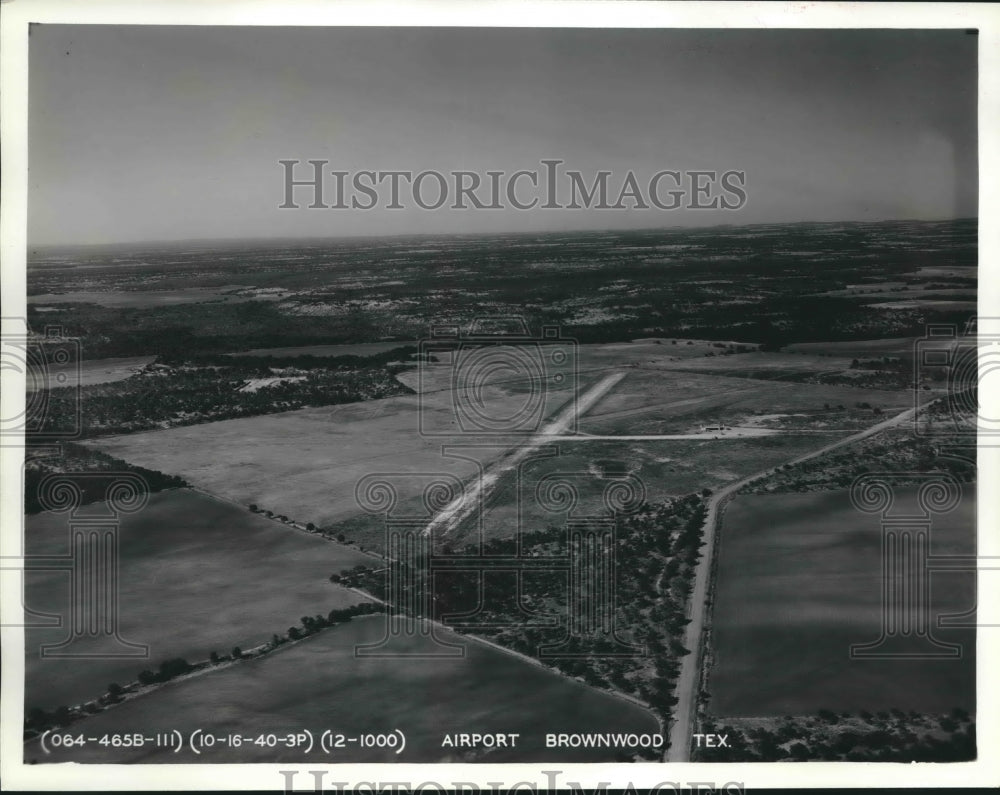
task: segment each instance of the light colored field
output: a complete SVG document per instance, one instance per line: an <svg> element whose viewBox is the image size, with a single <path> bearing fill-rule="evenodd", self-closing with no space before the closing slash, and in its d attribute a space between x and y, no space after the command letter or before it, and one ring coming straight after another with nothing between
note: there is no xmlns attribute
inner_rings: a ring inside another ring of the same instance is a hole
<svg viewBox="0 0 1000 795"><path fill-rule="evenodd" d="M437 474L468 483L484 467L530 436L525 434L462 434L456 405L470 395L454 391L453 369L444 363L400 374L400 379L422 394L98 439L91 445L145 467L182 476L194 485L242 504L253 503L296 520L331 526L367 548L381 548L384 532L381 516L370 522L355 496L360 482L378 475L393 483L400 497L393 516L431 519L419 495ZM908 404L908 394L718 375L719 368L828 367L833 360L815 355L749 353L723 357L674 357L674 346L647 342L580 347L578 385L582 391L614 371L627 375L579 421L580 433L623 436L698 433L702 424L753 425L756 415L822 410L825 404L851 406L861 400L887 409ZM674 466L675 472L660 471L660 464L646 469L652 494L676 494L713 486L744 472L743 463L756 457L755 450L781 449L783 442L755 446L744 441L727 452L710 446L735 442L707 439L705 447L692 448L693 440L609 442L611 454L632 461L678 460L675 450L688 450L697 458ZM531 404L533 394L527 382L501 370L489 378L480 396L485 414L507 416ZM540 414L548 418L570 401L572 378L557 389L546 386ZM574 446L591 442L562 439L558 442L562 456L571 455ZM793 441L794 453L822 443L816 437ZM699 372L678 371L674 366L697 367ZM728 455L738 459L731 465L722 461ZM840 431L832 420L827 431Z"/></svg>
<svg viewBox="0 0 1000 795"><path fill-rule="evenodd" d="M212 649L226 655L235 644L248 649L299 623L301 618L364 601L363 597L327 581L330 574L363 562L371 565L373 558L252 514L234 506L184 489L155 493L142 511L124 518L121 525L119 578L121 634L124 639L149 646L149 659L41 659L40 645L61 642L68 629L28 629L26 641L26 706L47 708L80 703L103 694L110 682L129 683L144 668L155 668L166 658L181 656L193 661L207 659ZM69 603L69 572L41 571L25 574L27 607L65 616ZM26 552L35 555L67 554L68 525L66 515L45 513L26 517ZM90 515L102 510L102 502L83 509Z"/></svg>
<svg viewBox="0 0 1000 795"><path fill-rule="evenodd" d="M811 714L822 708L848 711L898 709L942 713L957 706L974 711L975 631L941 627L933 632L941 641L963 644L962 659L902 660L850 659L849 646L878 639L881 619L881 530L878 517L854 510L845 491L739 497L728 507L721 530L712 641L714 662L707 688L712 696L709 713L719 716L754 716ZM931 554L970 554L975 548L975 491L969 485L957 511L933 519ZM932 574L933 612L963 612L975 605L975 573L966 571ZM897 496L897 510L915 507L914 492L907 490Z"/></svg>
<svg viewBox="0 0 1000 795"><path fill-rule="evenodd" d="M863 296L868 299L881 299L898 300L914 298L920 299L929 295L940 296L959 296L965 298L975 297L976 287L954 287L928 288L927 283L907 285L903 283L887 283L886 289L879 289L879 285L856 287L840 290L832 290L814 295L837 297L850 296ZM906 286L901 289L897 289L901 284Z"/></svg>
<svg viewBox="0 0 1000 795"><path fill-rule="evenodd" d="M865 305L872 308L891 310L921 308L928 308L943 311L953 310L975 312L978 306L976 301L921 299L910 299L869 304Z"/></svg>
<svg viewBox="0 0 1000 795"><path fill-rule="evenodd" d="M155 360L156 356L144 356L142 357L130 357L84 360L79 363L79 386L87 386L121 381L129 378L147 365ZM77 385L75 367L71 365L60 370L49 373L48 387L53 388ZM59 372L68 374L70 380L66 383L59 383L56 379ZM27 382L27 389L31 391L32 382L29 378Z"/></svg>
<svg viewBox="0 0 1000 795"><path fill-rule="evenodd" d="M324 525L358 513L361 509L355 499L355 487L362 477L380 472L395 482L426 473L445 473L465 479L475 471L471 464L441 457L441 439L420 437L418 430L418 403L415 395L382 400L317 408L101 439L91 444L102 450L148 468L180 475L192 484L242 504L253 503L296 520ZM413 496L422 486L414 481L412 490L402 486L405 497Z"/></svg>
<svg viewBox="0 0 1000 795"><path fill-rule="evenodd" d="M94 743L46 758L34 742L25 747L25 761L64 761L133 763L292 762L462 762L615 761L615 750L544 749L544 732L659 732L655 717L633 703L593 690L503 652L465 639L466 657L429 659L356 657L355 645L375 643L384 636L385 618L376 615L338 627L267 656L168 685L147 696L132 700L79 724L90 737L112 732L179 730L187 737L194 729L254 737L261 733L285 734L307 729L318 739L326 729L356 738L363 732L391 732L398 728L406 734L406 749L398 755L387 749L360 749L357 742L328 755L317 749L307 756L302 750L265 749L247 742L239 750L217 747L198 756L148 748L107 750ZM520 734L516 748L473 752L440 747L444 734L458 732L500 732ZM400 644L406 651L428 653L439 649L431 640L409 635ZM448 642L462 642L457 636L442 630L440 636Z"/></svg>
<svg viewBox="0 0 1000 795"><path fill-rule="evenodd" d="M889 411L911 405L912 395L903 389L895 391L814 384L759 378L735 377L713 374L710 366L701 366L705 373L652 368L628 371L628 376L580 422L580 432L592 434L648 435L697 432L702 426L723 423L738 430L758 426L761 414L826 413L826 406L851 408L862 401ZM724 357L734 369L746 359L744 373L755 367L768 367L767 354L752 354ZM842 429L837 416L832 415L824 427L831 432ZM792 355L783 358L793 359L813 357ZM780 359L782 354L770 354ZM751 357L763 357L751 362Z"/></svg>
<svg viewBox="0 0 1000 795"><path fill-rule="evenodd" d="M757 373L762 376L776 372L799 372L803 373L820 372L850 368L851 358L777 352L754 352L725 356L697 357L681 362L650 362L647 366L653 368L695 370L711 373L723 371L744 371L750 373Z"/></svg>
<svg viewBox="0 0 1000 795"><path fill-rule="evenodd" d="M724 349L717 346L741 345L750 350L758 347L752 343L700 340L681 338L666 338L643 338L631 342L579 345L578 349L581 370L600 369L628 364L643 365L650 364L662 366L674 360L692 360L707 358L705 354L710 352L718 354Z"/></svg>
<svg viewBox="0 0 1000 795"><path fill-rule="evenodd" d="M807 343L795 343L785 347L786 351L799 353L822 354L844 357L849 359L865 356L874 356L897 355L907 353L913 353L915 342L920 338L912 337L852 341L838 341Z"/></svg>
<svg viewBox="0 0 1000 795"><path fill-rule="evenodd" d="M527 434L461 434L448 367L437 367L429 374L430 393L310 409L104 438L89 443L94 447L150 469L180 475L193 485L245 505L251 503L301 522L327 525L362 513L354 491L365 477L385 477L398 489L401 512L421 516L428 515L419 495L436 475L466 480L513 445L527 439ZM481 410L489 416L507 416L530 404L533 396L520 381L487 384L481 394ZM540 413L545 418L571 398L569 389L546 391ZM406 374L418 386L415 372ZM450 455L443 454L444 445L451 446Z"/></svg>
<svg viewBox="0 0 1000 795"><path fill-rule="evenodd" d="M247 383L236 391L247 393L252 393L264 388L272 387L279 384L300 382L306 380L306 376L294 376L290 377L275 377L257 378L249 379Z"/></svg>

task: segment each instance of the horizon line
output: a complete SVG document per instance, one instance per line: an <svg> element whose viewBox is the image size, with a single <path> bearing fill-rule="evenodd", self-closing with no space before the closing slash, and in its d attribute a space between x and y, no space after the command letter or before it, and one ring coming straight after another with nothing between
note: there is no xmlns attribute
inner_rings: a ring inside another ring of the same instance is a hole
<svg viewBox="0 0 1000 795"><path fill-rule="evenodd" d="M745 228L770 226L819 225L853 224L858 225L870 225L890 223L923 223L928 224L979 220L979 214L971 216L962 216L928 219L906 218L888 218L872 220L845 219L837 220L758 221L746 223L719 223L699 226L629 227L609 227L582 229L514 230L463 232L442 231L438 232L402 232L379 234L301 235L273 235L246 237L232 237L157 238L95 242L27 242L26 250L61 248L79 248L136 245L169 245L211 243L302 241L369 240L416 238L461 237L535 236L575 234L609 234L690 231L705 231L724 228Z"/></svg>

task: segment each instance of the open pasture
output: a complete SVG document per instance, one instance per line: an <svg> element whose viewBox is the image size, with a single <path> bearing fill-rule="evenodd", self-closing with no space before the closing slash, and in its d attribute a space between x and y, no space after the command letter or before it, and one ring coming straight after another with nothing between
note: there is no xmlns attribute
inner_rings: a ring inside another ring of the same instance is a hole
<svg viewBox="0 0 1000 795"><path fill-rule="evenodd" d="M877 640L880 635L882 586L880 518L853 509L846 490L825 492L739 497L726 509L719 541L712 639L713 666L709 674L710 714L717 716L764 716L813 714L823 708L839 711L890 710L947 713L955 707L975 711L975 630L940 627L933 632L941 641L963 645L961 658L923 659L850 659L849 646ZM953 513L934 517L931 538L931 555L968 554L975 552L975 490L966 485L963 501ZM932 623L940 613L960 613L975 606L975 575L971 571L932 573ZM898 495L897 509L915 508L914 490Z"/></svg>
<svg viewBox="0 0 1000 795"><path fill-rule="evenodd" d="M582 344L578 346L580 365L582 371L627 365L644 365L665 366L670 362L688 361L706 358L708 353L717 354L731 346L737 347L741 346L748 352L754 350L758 345L751 343L665 337L635 339L630 342L616 342L596 344Z"/></svg>
<svg viewBox="0 0 1000 795"><path fill-rule="evenodd" d="M575 508L575 518L608 515L601 496L617 474L626 474L641 483L647 501L655 502L705 489L716 489L755 472L777 465L810 451L822 443L816 436L790 434L756 438L724 440L563 441L546 446L554 455L537 458L525 464L520 471L506 474L486 505L483 520L483 531L486 538L514 536L518 531L537 531L549 526L564 527L568 515L547 510L536 497L536 488L543 479L555 478L570 481L579 498ZM475 539L475 526L470 519L461 529L463 540L468 543Z"/></svg>
<svg viewBox="0 0 1000 795"><path fill-rule="evenodd" d="M142 466L181 475L191 484L245 505L252 503L297 521L326 525L356 514L363 510L355 498L356 484L367 475L384 475L393 481L431 473L443 473L464 479L474 473L474 465L441 455L442 438L420 436L417 396L402 397L310 409L99 439L93 446ZM402 496L412 497L421 486L414 481L413 490L401 485ZM497 455L501 450L491 449L488 454Z"/></svg>
<svg viewBox="0 0 1000 795"><path fill-rule="evenodd" d="M106 749L94 744L45 757L35 742L25 747L26 761L135 762L149 763L354 762L465 762L615 761L615 749L544 749L544 732L659 732L655 718L637 704L589 688L511 655L439 629L437 634L448 643L465 643L465 657L412 658L355 656L355 645L379 642L386 629L384 616L356 620L261 658L174 683L86 720L87 736L119 732L179 730L187 737L194 729L252 737L270 733L281 736L308 728L317 740L326 729L355 738L362 733L404 731L407 748L398 755L391 749L361 749L356 741L328 755L316 749L307 757L301 749L265 748L246 742L238 749L216 747L196 756L186 749L177 755L168 749ZM489 751L441 747L446 732L499 732L520 734L516 747ZM431 639L415 634L398 639L402 653L432 653L442 650Z"/></svg>
<svg viewBox="0 0 1000 795"><path fill-rule="evenodd" d="M72 374L73 383L67 384L62 384L57 381L60 373L67 372L72 373L72 366L66 370L59 370L48 373L48 388L57 388L63 386L87 386L122 381L131 377L147 365L154 361L155 357L150 356L124 357L101 359L86 360L79 361L78 384L76 380L76 373ZM33 384L32 379L27 379L26 384L27 391L32 391Z"/></svg>
<svg viewBox="0 0 1000 795"><path fill-rule="evenodd" d="M193 485L245 505L254 504L300 522L312 522L322 527L360 514L363 509L356 498L356 487L365 477L384 477L397 487L401 512L412 510L408 502L419 503L422 490L437 473L463 482L512 446L526 439L525 434L464 434L459 421L471 399L453 389L449 367L429 368L430 392L378 400L313 408L114 437L104 437L89 444L136 464L167 473L179 474ZM514 416L526 406L532 408L533 396L522 380L503 381L499 376L486 384L476 398L476 407L486 418ZM568 388L546 391L539 405L540 417L548 417L572 397ZM405 373L415 387L420 385L416 372ZM411 506L421 515L426 513L422 505Z"/></svg>
<svg viewBox="0 0 1000 795"><path fill-rule="evenodd" d="M845 356L834 357L805 354L792 354L781 352L766 352L754 351L737 355L724 355L696 358L674 366L681 369L723 374L731 372L746 374L742 377L771 378L791 377L795 375L806 375L848 369L852 360Z"/></svg>
<svg viewBox="0 0 1000 795"><path fill-rule="evenodd" d="M123 517L119 537L119 608L122 638L149 646L149 658L89 659L40 658L40 645L61 642L68 634L68 628L30 628L26 637L25 706L47 709L81 703L102 695L110 682L129 683L145 668L155 669L164 659L181 656L190 662L207 659L212 650L227 655L235 644L250 649L309 616L365 601L361 596L329 582L330 573L361 563L372 563L372 557L263 518L219 500L183 489L153 494L143 510ZM70 577L68 571L38 571L24 574L27 608L60 615L66 625L70 600ZM68 521L65 514L43 513L25 517L26 552L31 555L67 555ZM80 509L90 516L103 510L103 502Z"/></svg>
<svg viewBox="0 0 1000 795"><path fill-rule="evenodd" d="M787 345L783 350L791 353L821 355L837 357L852 358L894 356L913 353L915 343L920 337L901 337L897 338L799 343Z"/></svg>
<svg viewBox="0 0 1000 795"><path fill-rule="evenodd" d="M463 434L460 413L475 402L486 417L512 416L533 402L532 387L519 373L500 370L489 374L482 390L475 395L455 388L454 369L442 363L402 373L399 378L421 394L102 438L90 444L140 466L182 476L196 486L243 504L251 503L299 521L330 527L367 548L381 549L384 536L382 517L367 517L355 494L360 481L378 475L393 483L399 496L394 515L431 519L419 494L436 474L467 483L478 471L527 438L525 434ZM647 479L650 494L674 494L715 487L757 469L757 450L776 451L776 462L790 458L852 429L842 426L836 408L866 402L888 411L908 406L907 393L722 376L702 364L758 363L765 368L776 354L748 353L724 357L692 357L682 361L699 365L705 372L673 369L662 344L644 343L582 347L577 384L582 390L610 372L625 372L625 377L579 421L580 434L633 436L699 432L702 425L754 426L761 415L833 412L820 423L825 434L788 440L658 440L609 443L610 457L622 459ZM556 388L545 387L539 415L550 417L571 401L571 380ZM563 457L590 441L560 441ZM684 461L663 472L657 459ZM797 361L823 358L786 355ZM589 460L572 464L587 471ZM672 452L690 447L690 456ZM663 367L637 364L651 360Z"/></svg>
<svg viewBox="0 0 1000 795"><path fill-rule="evenodd" d="M821 429L832 433L850 430L855 424L845 425L839 407L852 410L859 402L877 406L887 413L902 410L912 405L912 395L907 392L740 377L716 374L706 366L702 372L650 368L628 369L626 378L580 421L580 432L607 435L667 434L694 432L705 426L724 424L728 426L755 426L759 417L765 415L806 413L810 415L828 415ZM746 354L726 359L736 362L759 354Z"/></svg>

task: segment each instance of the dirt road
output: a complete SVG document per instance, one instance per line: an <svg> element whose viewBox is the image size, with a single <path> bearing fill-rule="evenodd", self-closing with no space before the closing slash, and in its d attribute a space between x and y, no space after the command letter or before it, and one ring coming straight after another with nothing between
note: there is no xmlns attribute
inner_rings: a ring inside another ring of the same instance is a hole
<svg viewBox="0 0 1000 795"><path fill-rule="evenodd" d="M571 401L550 421L523 443L502 456L487 467L482 476L442 509L428 524L423 531L424 535L438 533L440 538L458 527L467 518L485 505L488 498L504 475L512 470L542 445L555 439L562 438L575 419L585 414L625 377L626 373L618 372L606 376L576 399Z"/></svg>
<svg viewBox="0 0 1000 795"><path fill-rule="evenodd" d="M744 478L725 487L712 495L708 503L703 533L704 547L695 574L695 582L689 605L689 622L682 644L692 652L683 658L675 692L678 702L675 707L674 718L670 731L670 746L665 760L669 762L689 762L704 651L703 644L706 608L718 521L725 502L744 486L751 482L774 472L778 467L773 467ZM830 451L868 437L908 420L916 410L912 408L866 429L791 460L785 463L792 465L820 456Z"/></svg>

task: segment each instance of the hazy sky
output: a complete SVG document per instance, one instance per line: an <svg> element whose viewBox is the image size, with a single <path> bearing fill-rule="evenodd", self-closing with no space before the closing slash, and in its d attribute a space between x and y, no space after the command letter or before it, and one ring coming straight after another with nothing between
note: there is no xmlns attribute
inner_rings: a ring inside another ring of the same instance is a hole
<svg viewBox="0 0 1000 795"><path fill-rule="evenodd" d="M34 244L169 239L638 227L779 221L958 217L976 215L976 36L959 31L733 31L538 29L248 28L43 25L34 27L30 38L29 185L29 241ZM739 212L636 210L615 211L279 210L284 190L280 159L324 159L340 170L531 170L552 156L585 173L700 169L746 171L748 202Z"/></svg>

